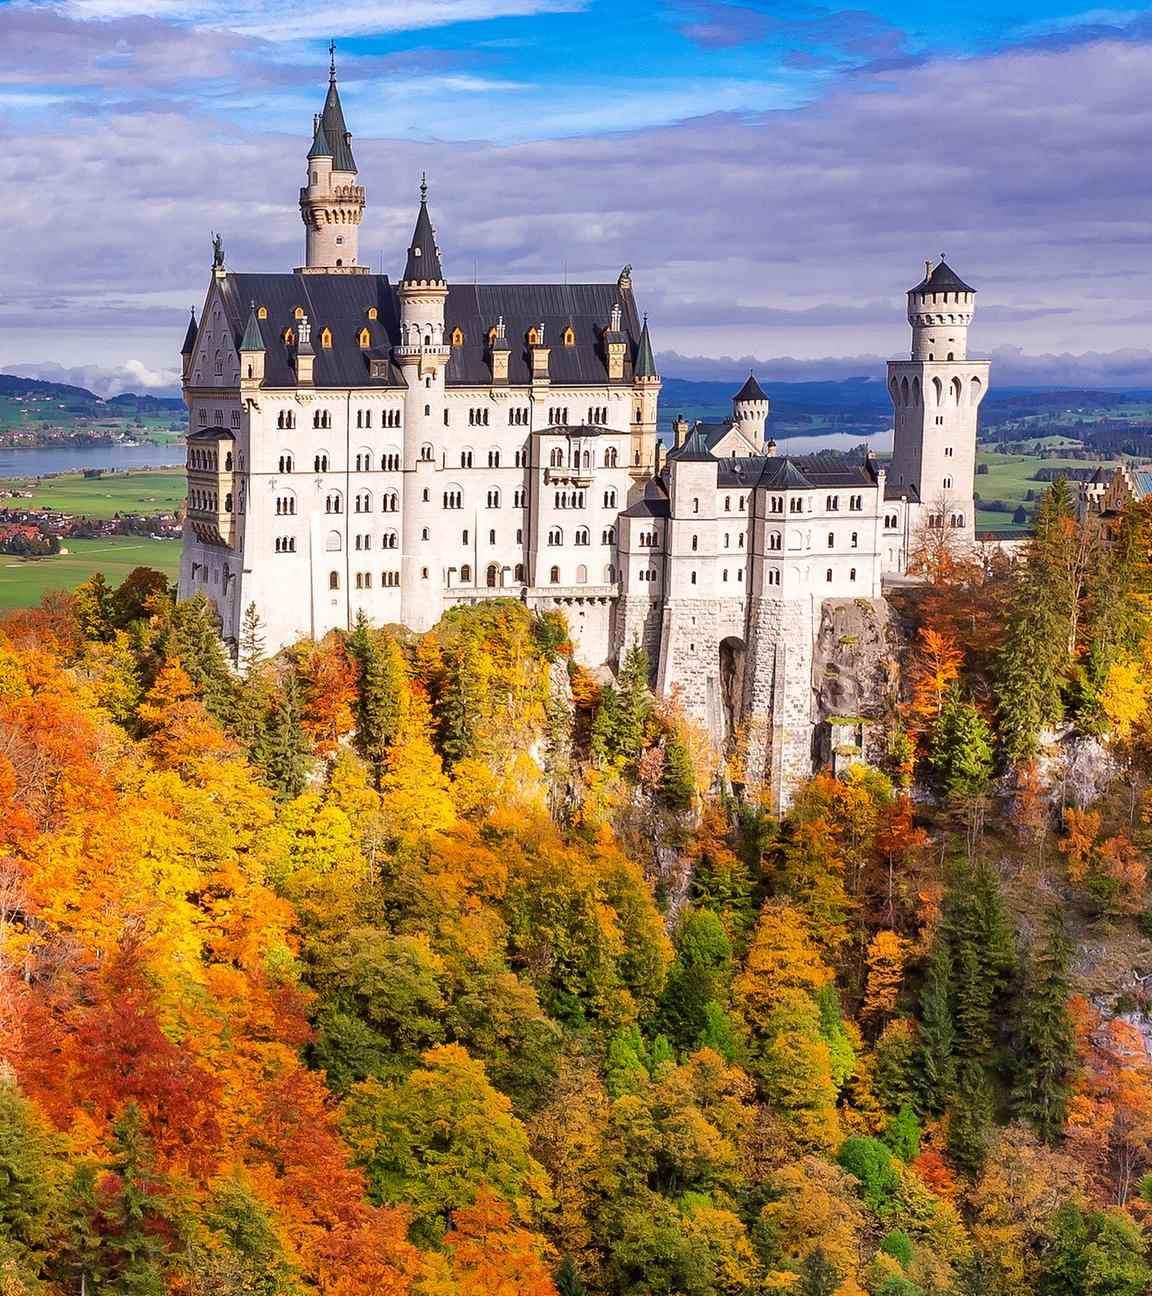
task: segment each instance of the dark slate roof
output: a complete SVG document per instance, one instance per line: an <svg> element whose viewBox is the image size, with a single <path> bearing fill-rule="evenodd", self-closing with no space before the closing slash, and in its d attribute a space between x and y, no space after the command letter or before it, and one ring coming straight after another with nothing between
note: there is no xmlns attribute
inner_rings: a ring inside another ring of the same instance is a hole
<svg viewBox="0 0 1152 1296"><path fill-rule="evenodd" d="M682 445L669 453L668 459L686 462L716 462L708 446L707 441L701 430L699 423L688 435Z"/></svg>
<svg viewBox="0 0 1152 1296"><path fill-rule="evenodd" d="M327 137L321 120L317 117L313 142L308 154L309 160L323 156L332 157L332 150L328 143Z"/></svg>
<svg viewBox="0 0 1152 1296"><path fill-rule="evenodd" d="M213 442L223 440L235 440L235 432L219 427L199 429L187 435L186 440L193 442Z"/></svg>
<svg viewBox="0 0 1152 1296"><path fill-rule="evenodd" d="M254 302L250 309L245 331L239 347L240 351L261 351L266 350Z"/></svg>
<svg viewBox="0 0 1152 1296"><path fill-rule="evenodd" d="M555 424L542 429L542 434L553 435L564 435L570 437L599 436L612 434L619 435L619 429L592 424Z"/></svg>
<svg viewBox="0 0 1152 1296"><path fill-rule="evenodd" d="M634 365L634 377L654 378L658 376L655 365L648 327L647 317L645 315Z"/></svg>
<svg viewBox="0 0 1152 1296"><path fill-rule="evenodd" d="M607 356L603 338L615 304L622 306L622 338L627 345L624 381L631 382L641 329L632 294L614 284L520 285L450 285L445 308L446 337L459 327L463 335L463 344L452 349L446 372L447 386L484 386L492 380L487 335L503 314L509 347L509 384L520 387L531 383L531 364L527 337L529 330L543 323L549 348L549 376L556 386L604 385L607 381ZM571 347L562 345L564 329L571 326L576 340Z"/></svg>
<svg viewBox="0 0 1152 1296"><path fill-rule="evenodd" d="M740 390L733 399L738 402L743 401L764 401L768 399L755 378L751 370L749 376Z"/></svg>
<svg viewBox="0 0 1152 1296"><path fill-rule="evenodd" d="M426 202L427 186L422 180L421 189L421 200L412 240L409 249L403 280L407 282L442 281L443 277L439 252Z"/></svg>
<svg viewBox="0 0 1152 1296"><path fill-rule="evenodd" d="M314 359L314 383L317 388L335 388L371 385L383 388L406 386L403 377L390 361L392 347L399 339L396 292L386 276L350 274L317 275L228 273L221 285L221 294L238 350L250 300L267 309L268 317L260 326L266 344L265 385L272 387L293 387L296 383L291 351L281 340L289 326L296 332L295 308L301 307L310 321ZM385 377L369 378L371 360L389 361ZM371 346L361 349L357 337L363 327L370 329ZM332 347L321 346L321 333L326 326L332 333ZM378 310L378 319L370 322L367 312L371 306Z"/></svg>
<svg viewBox="0 0 1152 1296"><path fill-rule="evenodd" d="M929 292L943 292L947 291L972 293L976 291L965 283L942 258L935 268L911 291L916 293Z"/></svg>
<svg viewBox="0 0 1152 1296"><path fill-rule="evenodd" d="M667 517L671 514L666 490L662 481L654 478L645 482L643 496L622 512L624 517Z"/></svg>
<svg viewBox="0 0 1152 1296"><path fill-rule="evenodd" d="M719 484L725 486L759 487L775 490L830 488L848 489L854 486L874 486L876 482L875 462L869 459L850 458L841 452L822 451L806 456L760 456L720 460Z"/></svg>
<svg viewBox="0 0 1152 1296"><path fill-rule="evenodd" d="M266 348L265 384L271 388L296 385L291 353L281 340L286 329L296 329L294 310L301 306L310 321L315 356L314 383L317 388L377 386L384 388L405 386L403 376L391 362L391 348L399 342L399 305L396 286L385 276L365 274L247 274L230 272L221 283L221 297L239 350L251 301L266 308L269 317L259 323ZM549 339L559 339L569 323L576 334L573 347L551 344L549 362L551 380L558 386L604 385L607 381L607 360L602 340L614 304L621 304L626 344L625 381L630 383L641 330L632 294L613 284L580 285L450 285L445 308L447 336L460 327L464 344L452 348L445 374L448 386L487 386L492 380L487 334L503 314L509 347L509 382L515 386L531 385L531 364L526 338L529 329L543 322ZM384 377L370 378L370 361L389 361ZM363 326L370 330L371 346L361 350L357 335ZM328 349L319 343L324 327L331 329L334 344ZM378 320L367 320L369 306L378 309Z"/></svg>
<svg viewBox="0 0 1152 1296"><path fill-rule="evenodd" d="M186 332L181 354L185 356L193 354L198 333L198 327L195 316L195 309L193 308L191 312L191 317Z"/></svg>
<svg viewBox="0 0 1152 1296"><path fill-rule="evenodd" d="M1139 470L1132 473L1138 493L1138 499L1143 499L1152 493L1152 472L1144 470Z"/></svg>
<svg viewBox="0 0 1152 1296"><path fill-rule="evenodd" d="M917 489L914 485L906 484L898 484L886 481L885 490L885 499L895 501L906 499L911 502L919 502L920 497Z"/></svg>
<svg viewBox="0 0 1152 1296"><path fill-rule="evenodd" d="M333 170L355 174L357 170L350 145L350 134L346 127L333 70L331 75L327 95L320 122L333 158Z"/></svg>

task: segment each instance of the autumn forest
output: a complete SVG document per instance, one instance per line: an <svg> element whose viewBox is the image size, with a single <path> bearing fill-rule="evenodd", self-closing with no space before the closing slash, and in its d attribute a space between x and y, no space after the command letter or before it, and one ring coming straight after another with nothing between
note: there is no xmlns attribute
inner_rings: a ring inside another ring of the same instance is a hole
<svg viewBox="0 0 1152 1296"><path fill-rule="evenodd" d="M1152 1286L1152 904L1152 513L1133 505L1110 538L1081 522L1063 481L1050 487L1025 554L980 562L940 541L919 551L922 581L898 592L900 699L885 718L886 761L816 774L778 819L742 779L739 749L721 759L671 699L651 694L645 656L633 648L611 682L575 661L563 618L505 600L453 611L423 638L366 625L269 656L253 609L232 663L204 599L176 603L164 577L141 568L115 589L98 577L0 625L0 1293L4 1296L864 1296L1138 1296Z"/></svg>

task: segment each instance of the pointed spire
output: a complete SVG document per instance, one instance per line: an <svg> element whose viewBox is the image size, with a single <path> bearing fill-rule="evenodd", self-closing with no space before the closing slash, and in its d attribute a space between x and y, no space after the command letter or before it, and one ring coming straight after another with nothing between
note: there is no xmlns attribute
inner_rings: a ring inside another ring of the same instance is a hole
<svg viewBox="0 0 1152 1296"><path fill-rule="evenodd" d="M191 307L191 317L186 332L181 354L183 356L189 356L193 354L198 333L198 328L195 315L195 307Z"/></svg>
<svg viewBox="0 0 1152 1296"><path fill-rule="evenodd" d="M734 398L734 402L762 402L768 399L755 378L752 370L750 369L748 378Z"/></svg>
<svg viewBox="0 0 1152 1296"><path fill-rule="evenodd" d="M330 82L334 84L336 77L335 52L335 44L334 39L330 41L329 49L330 57Z"/></svg>
<svg viewBox="0 0 1152 1296"><path fill-rule="evenodd" d="M634 366L634 378L657 378L657 373L650 338L647 313L645 313Z"/></svg>
<svg viewBox="0 0 1152 1296"><path fill-rule="evenodd" d="M427 185L426 176L422 175L420 205L403 277L403 282L443 282L443 277L439 253L427 205Z"/></svg>
<svg viewBox="0 0 1152 1296"><path fill-rule="evenodd" d="M243 337L240 344L240 351L264 351L265 347L258 319L256 304L254 300L250 303L250 312Z"/></svg>
<svg viewBox="0 0 1152 1296"><path fill-rule="evenodd" d="M333 158L333 170L356 174L357 170L350 145L351 135L346 126L335 77L334 42L330 48L330 81L324 106L320 119L320 126L325 136L330 154Z"/></svg>
<svg viewBox="0 0 1152 1296"><path fill-rule="evenodd" d="M308 154L309 160L325 156L329 157L333 156L320 116L315 116L315 130L313 142Z"/></svg>

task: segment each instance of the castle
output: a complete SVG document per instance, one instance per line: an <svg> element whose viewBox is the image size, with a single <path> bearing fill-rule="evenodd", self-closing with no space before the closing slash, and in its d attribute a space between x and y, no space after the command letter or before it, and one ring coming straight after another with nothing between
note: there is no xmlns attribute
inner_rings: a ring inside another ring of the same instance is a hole
<svg viewBox="0 0 1152 1296"><path fill-rule="evenodd" d="M912 355L887 367L895 418L894 455L887 469L870 454L783 456L765 437L770 403L752 375L733 399L732 418L719 424L673 422L674 443L666 452L656 436L660 389L647 320L638 313L629 266L615 282L577 285L453 284L446 278L423 184L404 271L396 284L358 261L358 229L365 205L332 64L324 110L317 116L299 205L306 231L305 264L289 274L246 274L227 269L218 237L211 282L199 323L193 314L181 353L188 416L186 521L178 595L205 594L217 608L224 638L236 642L247 607L255 605L270 649L351 626L362 611L372 623L426 632L450 606L512 596L535 608L564 610L580 661L615 666L632 642L646 647L659 691L679 690L684 705L722 742L743 727L748 777L767 780L776 803L787 801L789 779L811 771L816 728L830 719L814 685L814 649L838 608L883 607L882 579L904 571L912 538L922 525L972 533L977 408L986 388L988 364L965 358L975 294L942 259L908 295Z"/></svg>

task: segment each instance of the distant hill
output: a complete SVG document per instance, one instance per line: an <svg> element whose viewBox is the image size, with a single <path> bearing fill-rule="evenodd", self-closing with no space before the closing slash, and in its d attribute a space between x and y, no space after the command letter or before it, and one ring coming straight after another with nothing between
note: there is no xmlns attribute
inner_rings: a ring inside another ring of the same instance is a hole
<svg viewBox="0 0 1152 1296"><path fill-rule="evenodd" d="M125 393L105 399L82 387L0 373L0 397L40 401L53 400L65 402L72 411L78 413L96 413L102 410L121 415L136 413L169 414L183 414L185 407L182 399Z"/></svg>

